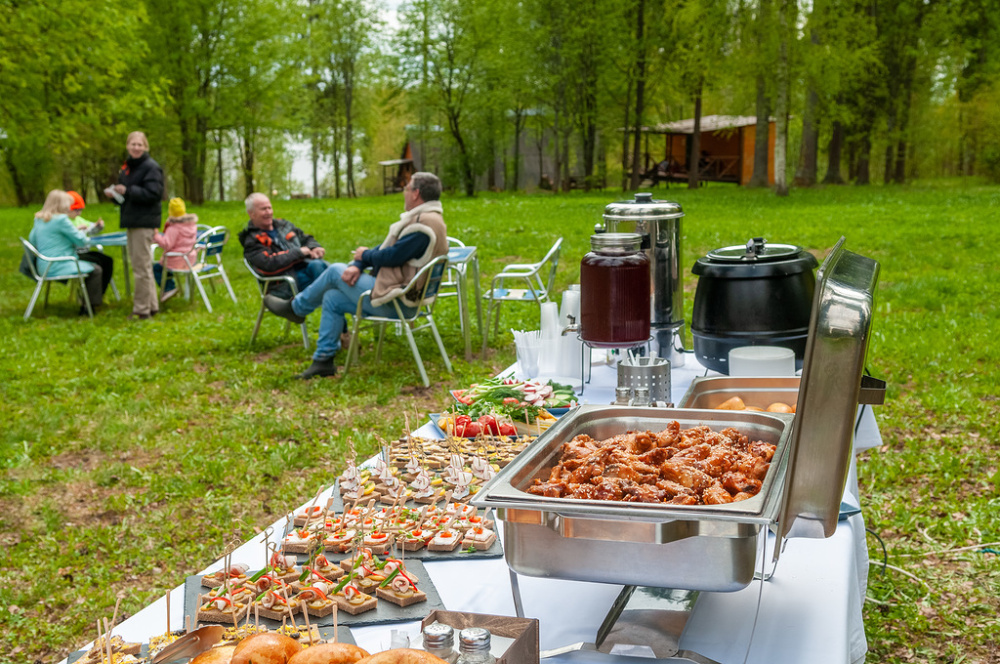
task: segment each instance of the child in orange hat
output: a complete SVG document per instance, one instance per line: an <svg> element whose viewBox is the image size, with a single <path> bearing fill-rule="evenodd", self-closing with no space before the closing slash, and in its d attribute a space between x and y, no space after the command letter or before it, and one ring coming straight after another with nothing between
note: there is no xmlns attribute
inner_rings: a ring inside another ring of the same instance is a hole
<svg viewBox="0 0 1000 664"><path fill-rule="evenodd" d="M76 228L82 230L90 235L95 235L101 232L104 227L104 223L103 219L99 217L97 222L91 222L80 216L82 211L86 205L84 198L78 192L70 190L66 192L72 199L71 207L68 216Z"/></svg>
<svg viewBox="0 0 1000 664"><path fill-rule="evenodd" d="M77 192L71 190L66 192L72 200L68 216L72 224L78 229L83 231L92 236L101 232L104 228L104 221L100 216L96 222L91 222L79 216L86 205L84 198ZM102 295L106 291L113 278L114 262L113 258L99 251L88 250L77 252L80 259L99 265L102 269Z"/></svg>

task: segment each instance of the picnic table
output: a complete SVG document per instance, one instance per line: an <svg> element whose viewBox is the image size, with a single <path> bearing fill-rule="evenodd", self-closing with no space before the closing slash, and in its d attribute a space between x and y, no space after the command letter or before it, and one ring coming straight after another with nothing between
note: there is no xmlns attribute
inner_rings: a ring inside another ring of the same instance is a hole
<svg viewBox="0 0 1000 664"><path fill-rule="evenodd" d="M126 231L115 231L92 236L89 239L89 246L95 248L104 253L104 247L113 246L120 247L122 254L122 268L121 272L124 283L124 288L126 296L131 296L131 271L128 251L127 246L127 236Z"/></svg>

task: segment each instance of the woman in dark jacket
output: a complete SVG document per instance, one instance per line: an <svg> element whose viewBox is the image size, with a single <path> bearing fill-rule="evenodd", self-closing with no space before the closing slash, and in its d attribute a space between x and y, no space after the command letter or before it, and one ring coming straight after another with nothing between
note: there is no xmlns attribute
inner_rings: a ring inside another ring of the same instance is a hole
<svg viewBox="0 0 1000 664"><path fill-rule="evenodd" d="M109 188L120 197L120 226L127 231L127 250L132 266L135 285L133 309L129 319L147 319L158 313L158 301L153 273L151 248L154 234L160 227L162 214L161 204L164 190L164 181L161 166L148 155L149 146L145 133L136 131L128 135L127 146L128 156L119 173L119 183Z"/></svg>

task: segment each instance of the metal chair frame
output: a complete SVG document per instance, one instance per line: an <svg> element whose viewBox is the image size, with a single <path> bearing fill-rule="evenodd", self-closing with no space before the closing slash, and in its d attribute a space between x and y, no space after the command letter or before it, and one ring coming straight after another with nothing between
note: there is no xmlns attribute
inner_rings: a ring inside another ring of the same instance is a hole
<svg viewBox="0 0 1000 664"><path fill-rule="evenodd" d="M256 280L257 288L261 298L261 303L250 342L251 347L259 332L264 314L267 310L264 301L264 297L270 288L271 283L285 281L290 287L293 297L299 293L294 277L287 274L268 276L262 275L256 271L244 257L243 262L246 268ZM308 329L306 322L300 324L304 348L309 349ZM291 321L286 321L285 333L286 337L292 325Z"/></svg>
<svg viewBox="0 0 1000 664"><path fill-rule="evenodd" d="M467 295L462 289L465 279L465 273L467 269L467 264L455 265L448 264L447 269L447 276L441 283L437 298L441 299L454 297L458 298L460 312L469 305L465 301ZM447 240L450 247L466 247L465 243L458 239L448 236ZM464 316L459 315L460 329L464 335L466 322Z"/></svg>
<svg viewBox="0 0 1000 664"><path fill-rule="evenodd" d="M87 273L80 271L80 260L77 256L49 257L42 254L26 238L20 237L27 259L32 277L36 282L36 286L24 316L25 322L29 319L44 284L45 287L45 297L43 303L43 308L47 307L50 287L52 282L70 282L70 295L72 299L74 284L78 285L89 317L93 320L93 310L85 283ZM78 271L76 275L49 276L49 271L55 262L72 262ZM36 260L43 260L49 263L40 275L37 268Z"/></svg>
<svg viewBox="0 0 1000 664"><path fill-rule="evenodd" d="M228 229L223 226L217 226L199 233L194 249L197 253L195 265L191 263L188 252L164 252L165 257L181 257L187 266L187 270L169 269L164 269L161 274L160 292L162 296L168 273L173 273L174 276L185 275L189 280L193 280L209 313L213 310L204 288L201 282L217 277L221 277L233 302L237 304L237 299L230 283L222 261L222 252L228 241L229 233ZM185 285L185 297L190 298L189 286ZM216 258L214 263L207 262L210 257ZM209 281L210 284L215 292L214 282Z"/></svg>
<svg viewBox="0 0 1000 664"><path fill-rule="evenodd" d="M490 328L490 318L495 309L494 336L499 334L500 307L503 302L535 302L539 308L540 315L542 303L547 301L552 290L558 265L560 251L563 238L559 237L541 260L535 263L515 263L506 265L492 280L490 289L481 296L489 301L483 337L483 354L487 351ZM505 288L504 283L508 280L523 281L527 287L525 294L532 297L510 297L506 295L497 295L497 291ZM546 278L543 280L542 269L546 264L550 265Z"/></svg>
<svg viewBox="0 0 1000 664"><path fill-rule="evenodd" d="M363 302L366 297L370 298L371 290L365 291L359 299L354 317L350 344L344 372L348 372L352 363L357 359L360 327L362 323L370 323L379 327L376 355L376 362L380 361L386 326L391 323L400 325L406 336L424 386L429 388L430 384L421 356L414 339L414 332L426 329L430 329L448 372L453 372L451 363L433 318L433 308L447 268L448 260L447 255L436 258L423 267L413 278L403 292L408 292L426 276L426 280L421 290L420 304L411 316L406 316L399 302L402 293L391 301L396 311L396 317L366 315L363 311ZM417 321L423 317L425 323L417 325Z"/></svg>

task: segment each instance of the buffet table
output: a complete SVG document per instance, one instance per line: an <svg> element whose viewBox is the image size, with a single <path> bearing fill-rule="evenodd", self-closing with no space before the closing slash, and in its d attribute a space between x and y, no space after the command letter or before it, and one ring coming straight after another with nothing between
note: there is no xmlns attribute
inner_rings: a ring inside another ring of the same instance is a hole
<svg viewBox="0 0 1000 664"><path fill-rule="evenodd" d="M787 539L779 560L767 582L756 581L734 593L701 593L680 640L680 647L725 664L745 662L768 663L852 664L863 661L867 649L862 616L868 569L868 557L863 515L847 508L833 537L826 539ZM524 615L540 620L540 647L543 652L580 642L593 642L598 628L622 586L518 577ZM502 558L455 561L426 561L426 568L447 610L516 616L509 569ZM145 641L166 629L166 600L161 597L113 630L128 641ZM401 631L413 637L419 633L419 622L351 628L355 643L372 652L389 648L392 631ZM581 398L589 404L611 403L617 373L612 366L596 363ZM861 407L856 428L855 451L877 446L882 442L871 408ZM672 370L672 397L678 403L693 378L708 373L688 354L686 365ZM231 561L259 569L266 557L263 533L236 549ZM556 655L544 661L625 663L638 661L633 657L576 650ZM170 626L175 629L183 625L184 586L171 591ZM858 505L856 470L853 464L843 500L847 507ZM766 573L771 573L772 536L761 537L767 563ZM435 437L436 427L428 424L414 434ZM272 525L275 533L281 534L286 526L284 516ZM203 574L223 568L221 559L204 570ZM321 498L331 495L332 486Z"/></svg>

